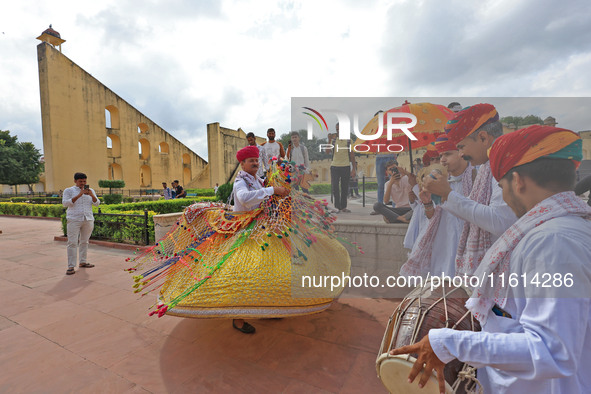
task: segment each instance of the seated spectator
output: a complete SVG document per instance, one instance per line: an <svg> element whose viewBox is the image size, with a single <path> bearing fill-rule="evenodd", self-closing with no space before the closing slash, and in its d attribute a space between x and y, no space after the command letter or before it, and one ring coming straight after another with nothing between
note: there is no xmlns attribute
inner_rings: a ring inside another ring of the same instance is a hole
<svg viewBox="0 0 591 394"><path fill-rule="evenodd" d="M377 212L382 215L386 223L409 223L412 216L412 211L409 200L409 194L412 189L409 181L408 172L399 166L396 161L389 161L386 165L386 173L390 178L386 184L383 201L379 201L375 203L373 209ZM392 207L387 206L391 201Z"/></svg>

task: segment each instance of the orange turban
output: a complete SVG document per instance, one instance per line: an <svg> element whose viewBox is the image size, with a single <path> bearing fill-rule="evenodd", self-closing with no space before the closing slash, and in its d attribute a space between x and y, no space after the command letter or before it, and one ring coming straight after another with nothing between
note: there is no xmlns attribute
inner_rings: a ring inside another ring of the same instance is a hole
<svg viewBox="0 0 591 394"><path fill-rule="evenodd" d="M490 104L477 104L466 108L456 113L455 117L447 122L445 129L448 138L452 143L456 144L480 128L485 125L499 120L499 116L494 106Z"/></svg>
<svg viewBox="0 0 591 394"><path fill-rule="evenodd" d="M430 161L433 159L438 157L439 155L438 151L436 150L427 150L422 159L424 165L426 166L430 165Z"/></svg>
<svg viewBox="0 0 591 394"><path fill-rule="evenodd" d="M582 159L582 141L579 135L569 130L550 126L534 125L510 133L497 138L489 151L489 157L492 173L497 181L504 177L512 168L529 163L539 158L544 157L562 159L572 159L577 167Z"/></svg>
<svg viewBox="0 0 591 394"><path fill-rule="evenodd" d="M248 158L259 158L259 149L255 146L248 146L239 150L236 155L237 160L240 162L247 159Z"/></svg>

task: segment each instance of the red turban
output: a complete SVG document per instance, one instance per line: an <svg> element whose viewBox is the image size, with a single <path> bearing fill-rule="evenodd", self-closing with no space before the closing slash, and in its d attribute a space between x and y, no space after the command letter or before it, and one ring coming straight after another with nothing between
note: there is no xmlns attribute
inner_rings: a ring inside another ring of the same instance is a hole
<svg viewBox="0 0 591 394"><path fill-rule="evenodd" d="M504 177L512 168L529 163L539 158L544 157L573 160L577 166L582 159L582 141L579 135L569 130L548 126L535 125L506 134L498 138L489 150L489 157L492 173L497 181Z"/></svg>
<svg viewBox="0 0 591 394"><path fill-rule="evenodd" d="M499 120L499 116L494 106L490 104L477 104L466 108L465 108L457 113L454 118L448 121L446 125L445 130L449 140L453 143L456 144L486 124L494 122Z"/></svg>
<svg viewBox="0 0 591 394"><path fill-rule="evenodd" d="M255 146L248 146L239 150L236 155L237 160L240 162L247 159L248 158L259 158L259 149Z"/></svg>
<svg viewBox="0 0 591 394"><path fill-rule="evenodd" d="M429 166L431 160L438 157L439 155L440 154L436 151L438 150L427 150L422 159L424 166Z"/></svg>
<svg viewBox="0 0 591 394"><path fill-rule="evenodd" d="M449 140L445 134L438 137L435 142L435 149L436 147L438 153L440 154L447 151L457 150L456 145L450 141Z"/></svg>

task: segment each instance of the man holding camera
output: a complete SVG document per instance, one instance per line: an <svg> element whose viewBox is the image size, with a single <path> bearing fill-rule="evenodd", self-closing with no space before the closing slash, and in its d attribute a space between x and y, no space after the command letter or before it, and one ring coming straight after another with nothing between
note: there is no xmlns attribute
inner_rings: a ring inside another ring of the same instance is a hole
<svg viewBox="0 0 591 394"><path fill-rule="evenodd" d="M382 214L386 223L408 223L412 215L409 199L409 194L412 188L409 182L409 178L406 171L398 166L397 162L393 160L386 163L386 175L390 177L385 186L383 201L379 201L375 203L373 208L375 212ZM386 206L391 202L393 203L393 207Z"/></svg>
<svg viewBox="0 0 591 394"><path fill-rule="evenodd" d="M63 206L67 208L66 216L67 218L67 234L68 240L67 245L68 267L66 274L70 275L74 274L77 261L77 251L79 255L79 268L91 268L95 265L87 263L87 252L89 240L94 227L94 218L92 210L92 205L97 206L101 203L96 196L96 192L87 185L87 176L83 173L74 173L74 179L75 185L64 190L62 200Z"/></svg>

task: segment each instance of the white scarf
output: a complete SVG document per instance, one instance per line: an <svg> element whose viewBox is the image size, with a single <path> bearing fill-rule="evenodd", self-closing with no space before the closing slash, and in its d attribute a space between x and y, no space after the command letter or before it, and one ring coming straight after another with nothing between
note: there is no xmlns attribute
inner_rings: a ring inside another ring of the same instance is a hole
<svg viewBox="0 0 591 394"><path fill-rule="evenodd" d="M499 275L503 274L506 279L509 273L511 256L514 249L527 233L545 222L559 217L570 216L578 216L591 221L591 208L576 196L574 192L570 191L556 194L542 201L535 206L504 232L501 236L492 246L485 255L478 269L474 272L474 276L484 279L475 290L472 297L466 302L466 306L483 325L485 323L489 312L496 303L502 309L506 303L509 286L504 286L499 279ZM489 276L492 272L494 280L493 286L489 285Z"/></svg>

